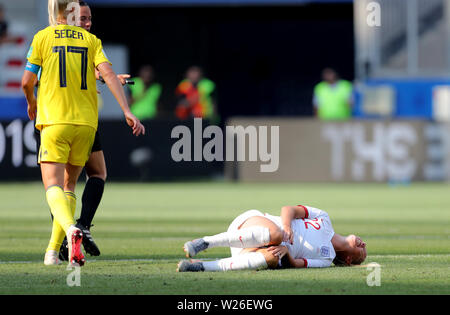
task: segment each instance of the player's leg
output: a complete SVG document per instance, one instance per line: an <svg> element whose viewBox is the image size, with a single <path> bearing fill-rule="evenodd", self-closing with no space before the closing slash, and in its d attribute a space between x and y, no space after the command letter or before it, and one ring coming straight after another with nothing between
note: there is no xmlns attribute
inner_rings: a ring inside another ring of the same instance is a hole
<svg viewBox="0 0 450 315"><path fill-rule="evenodd" d="M227 258L212 261L186 260L180 261L177 267L177 272L187 272L210 271L225 271L248 270L274 269L277 268L279 259L276 257L265 248L254 248L250 249L244 249L240 254Z"/></svg>
<svg viewBox="0 0 450 315"><path fill-rule="evenodd" d="M65 235L64 231L58 223L53 223L53 216L50 210L50 216L53 224L51 237L45 254L44 261L44 265L57 265L61 263L60 259L57 252L58 248L58 240L60 239L60 235ZM34 136L36 147L37 164L40 168L39 157L41 142L41 135L40 130L34 127Z"/></svg>
<svg viewBox="0 0 450 315"><path fill-rule="evenodd" d="M44 260L44 264L49 265L60 264L61 261L69 261L68 254L68 245L67 241L66 234L60 225L56 220L52 220L52 231L49 243L46 251L46 255ZM76 204L76 198L74 194L69 191L65 191L66 198L69 202L72 218L75 214Z"/></svg>
<svg viewBox="0 0 450 315"><path fill-rule="evenodd" d="M40 130L35 127L34 130L34 137L36 145L36 154L37 160L36 158L37 164L37 165L40 169L40 165L41 149L40 151L41 145L41 134ZM53 223L53 216L50 210L50 216Z"/></svg>
<svg viewBox="0 0 450 315"><path fill-rule="evenodd" d="M52 227L52 231L49 243L47 249L46 254L46 258L43 262L47 265L54 264L59 264L59 261L68 260L68 250L66 234L60 224L55 220L53 220ZM64 192L68 201L71 212L72 218L74 217L76 208L76 197L73 191L69 190L68 186L75 188L73 184L68 185L68 177L74 175L69 175L70 170L68 169L71 167L66 164L65 166L64 179ZM75 172L79 172L78 168Z"/></svg>
<svg viewBox="0 0 450 315"><path fill-rule="evenodd" d="M76 224L71 213L70 206L63 189L64 183L64 173L65 165L59 163L41 162L41 168L42 178L46 192L46 197L52 214L54 218L61 226L64 231L67 232L70 226Z"/></svg>
<svg viewBox="0 0 450 315"><path fill-rule="evenodd" d="M105 182L107 175L106 165L98 131L97 130L95 137L91 153L85 167L86 173L88 177L83 194L82 201L82 208L80 218L78 222L89 228L91 224L101 200L103 195Z"/></svg>
<svg viewBox="0 0 450 315"><path fill-rule="evenodd" d="M103 151L99 150L91 153L90 157L85 167L88 178L83 192L82 203L82 208L80 218L78 222L87 227L90 227L103 195L107 172Z"/></svg>
<svg viewBox="0 0 450 315"><path fill-rule="evenodd" d="M68 197L72 202L73 211L75 210L76 202L75 187L82 170L89 157L94 139L95 134L95 130L88 126L72 126L71 149L65 169L64 184L64 188L67 193ZM69 251L69 262L83 265L85 261L84 256L81 250L81 246L83 239L83 234L80 228L76 225L77 235L67 235Z"/></svg>
<svg viewBox="0 0 450 315"><path fill-rule="evenodd" d="M76 198L75 191L76 183L83 168L83 166L78 165L74 165L67 163L65 167L64 185L64 189L67 199L69 203L72 215L74 216L76 208ZM78 225L75 225L79 232L75 235L67 235L67 241L69 261L71 263L75 263L80 265L84 264L85 260L84 256L81 250L81 245L84 237L83 233L81 229Z"/></svg>
<svg viewBox="0 0 450 315"><path fill-rule="evenodd" d="M89 159L85 166L85 168L88 178L82 196L82 205L80 218L77 221L77 226L83 231L83 246L86 252L93 256L97 256L100 255L100 251L94 241L90 232L90 229L92 221L102 197L106 178L106 166L104 157L99 140L97 131ZM67 255L67 241L63 240L59 256L63 261Z"/></svg>
<svg viewBox="0 0 450 315"><path fill-rule="evenodd" d="M61 263L62 257L58 254L58 250L61 245L60 239L65 237L65 233L59 224L53 220L53 216L50 209L50 215L52 223L52 232L50 240L45 254L44 263L46 265L57 265ZM40 156L41 150L40 152L41 142L41 131L34 127L34 136L36 144L37 165L40 167Z"/></svg>
<svg viewBox="0 0 450 315"><path fill-rule="evenodd" d="M41 169L44 185L46 189L46 198L54 218L53 225L59 225L69 240L76 243L78 239L82 238L81 230L75 227L75 222L70 208L70 204L63 189L64 181L64 172L65 166L64 164L56 163L41 162ZM72 245L69 241L69 258L73 258L74 254L70 255ZM78 261L79 254L75 258L78 260L75 262L81 265L85 262L81 259ZM54 252L49 251L49 255L54 256ZM54 263L49 263L46 256L47 264L52 264Z"/></svg>
<svg viewBox="0 0 450 315"><path fill-rule="evenodd" d="M282 242L283 236L282 230L273 222L267 218L260 212L256 210L251 210L242 214L235 219L230 226L227 232L220 233L212 236L208 236L185 243L184 248L187 257L193 257L199 252L208 248L221 247L248 248L256 248L271 245L278 245Z"/></svg>
<svg viewBox="0 0 450 315"><path fill-rule="evenodd" d="M64 180L65 166L68 160L70 152L70 129L65 125L54 125L44 127L41 132L41 143L38 161L41 166L42 181L46 190L46 195L50 208L51 212L55 219L61 226L66 233L68 228L75 223L70 210L70 206L63 190L64 184Z"/></svg>
<svg viewBox="0 0 450 315"><path fill-rule="evenodd" d="M76 201L75 190L76 184L83 168L88 160L91 152L95 136L95 129L88 126L77 126L75 129L71 148L72 148L66 169L65 184L65 190L72 192L73 201ZM72 239L68 239L69 249L69 255L74 255L76 261L81 260L84 264L84 256L81 250L81 245L86 237L82 231L82 238L74 240ZM77 223L76 227L83 231L83 227ZM72 247L69 246L72 242Z"/></svg>
<svg viewBox="0 0 450 315"><path fill-rule="evenodd" d="M103 195L106 177L106 166L103 151L99 150L91 153L90 157L85 167L88 178L82 196L82 206L80 218L77 221L86 236L83 240L83 245L87 253L93 256L100 256L100 251L91 234L90 229L91 228L93 219L95 215Z"/></svg>
<svg viewBox="0 0 450 315"><path fill-rule="evenodd" d="M100 256L100 251L93 238L90 231L93 219L95 215L103 195L107 173L105 160L101 145L98 130L95 135L94 144L93 143L92 151L85 166L86 173L88 177L82 196L82 205L80 218L77 221L84 234L83 245L86 252L93 256Z"/></svg>

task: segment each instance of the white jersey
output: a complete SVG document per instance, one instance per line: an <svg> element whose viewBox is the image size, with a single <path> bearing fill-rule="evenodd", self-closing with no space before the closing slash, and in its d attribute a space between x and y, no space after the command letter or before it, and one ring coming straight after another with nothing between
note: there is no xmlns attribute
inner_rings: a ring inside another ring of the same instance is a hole
<svg viewBox="0 0 450 315"><path fill-rule="evenodd" d="M301 206L305 209L306 215L305 219L296 219L292 221L291 226L294 236L293 244L284 242L281 244L287 247L291 256L295 259L304 259L306 267L330 267L336 255L331 240L335 233L328 215L325 211L307 206ZM269 214L263 215L283 229L280 216L273 216Z"/></svg>

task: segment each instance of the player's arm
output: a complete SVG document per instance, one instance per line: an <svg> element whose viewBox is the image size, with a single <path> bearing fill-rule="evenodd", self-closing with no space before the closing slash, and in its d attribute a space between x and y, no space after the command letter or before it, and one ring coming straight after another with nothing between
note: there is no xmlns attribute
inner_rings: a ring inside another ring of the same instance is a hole
<svg viewBox="0 0 450 315"><path fill-rule="evenodd" d="M37 105L37 101L36 97L34 93L35 85L37 81L37 74L40 67L32 64L28 63L24 72L22 79L22 89L25 95L27 102L28 106L27 111L29 119L33 121L36 117Z"/></svg>
<svg viewBox="0 0 450 315"><path fill-rule="evenodd" d="M291 224L294 219L302 219L306 217L307 217L307 211L306 207L302 206L285 206L281 208L281 218L283 230L285 234L283 240L283 241L292 243L293 245L293 236L294 236L291 228Z"/></svg>
<svg viewBox="0 0 450 315"><path fill-rule="evenodd" d="M305 268L307 267L305 259L294 259L290 256L289 255L288 260L290 257L289 264L290 268Z"/></svg>
<svg viewBox="0 0 450 315"><path fill-rule="evenodd" d="M290 219L289 223L290 222L294 219L314 219L320 216L328 216L327 212L324 211L319 209L308 206L299 205L295 206L286 206L282 208L281 215L283 221L283 217L285 217L287 221L288 220Z"/></svg>
<svg viewBox="0 0 450 315"><path fill-rule="evenodd" d="M299 205L297 206L285 206L281 208L281 215L282 219L285 218L290 222L295 219L303 219L308 217L308 211L306 207L304 206Z"/></svg>
<svg viewBox="0 0 450 315"><path fill-rule="evenodd" d="M127 83L127 79L128 79L132 76L128 74L118 74L117 77L123 86L125 86ZM103 83L106 83L102 76L100 74L99 70L95 69L96 80L97 80Z"/></svg>
<svg viewBox="0 0 450 315"><path fill-rule="evenodd" d="M127 74L118 74L117 77L123 86L125 86L129 81L127 79L131 78L131 75Z"/></svg>
<svg viewBox="0 0 450 315"><path fill-rule="evenodd" d="M282 269L283 268L302 268L306 267L306 260L304 259L295 259L291 256L287 247L282 245L277 245L279 246L270 246L267 250L267 251L280 260Z"/></svg>
<svg viewBox="0 0 450 315"><path fill-rule="evenodd" d="M326 268L331 266L332 261L328 259L302 259L304 260L305 268Z"/></svg>
<svg viewBox="0 0 450 315"><path fill-rule="evenodd" d="M299 258L301 259L296 259L291 256L289 252L285 246L273 246L267 249L277 256L280 257L281 265L282 268L303 268L307 267L307 264L305 259Z"/></svg>
<svg viewBox="0 0 450 315"><path fill-rule="evenodd" d="M281 260L281 264L282 268L326 268L331 266L331 260L325 259L309 259L301 258L295 259L288 253L282 257Z"/></svg>
<svg viewBox="0 0 450 315"><path fill-rule="evenodd" d="M103 78L108 87L116 99L120 106L125 116L127 123L133 130L133 134L137 136L142 134L143 136L145 133L145 127L141 123L131 112L123 89L121 83L114 72L110 64L105 61L97 66L100 74Z"/></svg>
<svg viewBox="0 0 450 315"><path fill-rule="evenodd" d="M283 260L282 258L282 267L287 268L326 268L331 266L331 261L322 259L304 259L302 258L298 259L294 259L290 256L287 257L286 258L287 254Z"/></svg>

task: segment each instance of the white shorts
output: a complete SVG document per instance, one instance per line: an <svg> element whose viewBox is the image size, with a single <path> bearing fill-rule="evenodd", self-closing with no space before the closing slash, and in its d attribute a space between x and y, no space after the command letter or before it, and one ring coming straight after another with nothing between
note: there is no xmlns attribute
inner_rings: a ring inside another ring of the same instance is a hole
<svg viewBox="0 0 450 315"><path fill-rule="evenodd" d="M260 216L264 217L265 215L261 212L258 210L248 210L237 217L233 220L228 229L227 232L239 230L237 229L248 219L252 217L259 216ZM239 254L243 249L243 248L230 247L231 252L231 256L234 256Z"/></svg>

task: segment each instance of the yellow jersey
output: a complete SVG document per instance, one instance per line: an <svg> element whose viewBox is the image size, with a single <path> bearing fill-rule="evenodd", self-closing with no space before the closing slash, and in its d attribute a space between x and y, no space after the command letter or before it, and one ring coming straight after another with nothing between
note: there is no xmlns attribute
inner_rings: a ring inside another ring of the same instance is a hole
<svg viewBox="0 0 450 315"><path fill-rule="evenodd" d="M46 125L62 124L87 125L97 129L98 123L98 101L96 84L95 69L99 64L106 62L110 63L103 51L101 40L94 35L79 27L67 25L60 25L56 26L49 26L35 35L27 58L30 63L42 67L37 99L37 109L36 128L40 130Z"/></svg>

